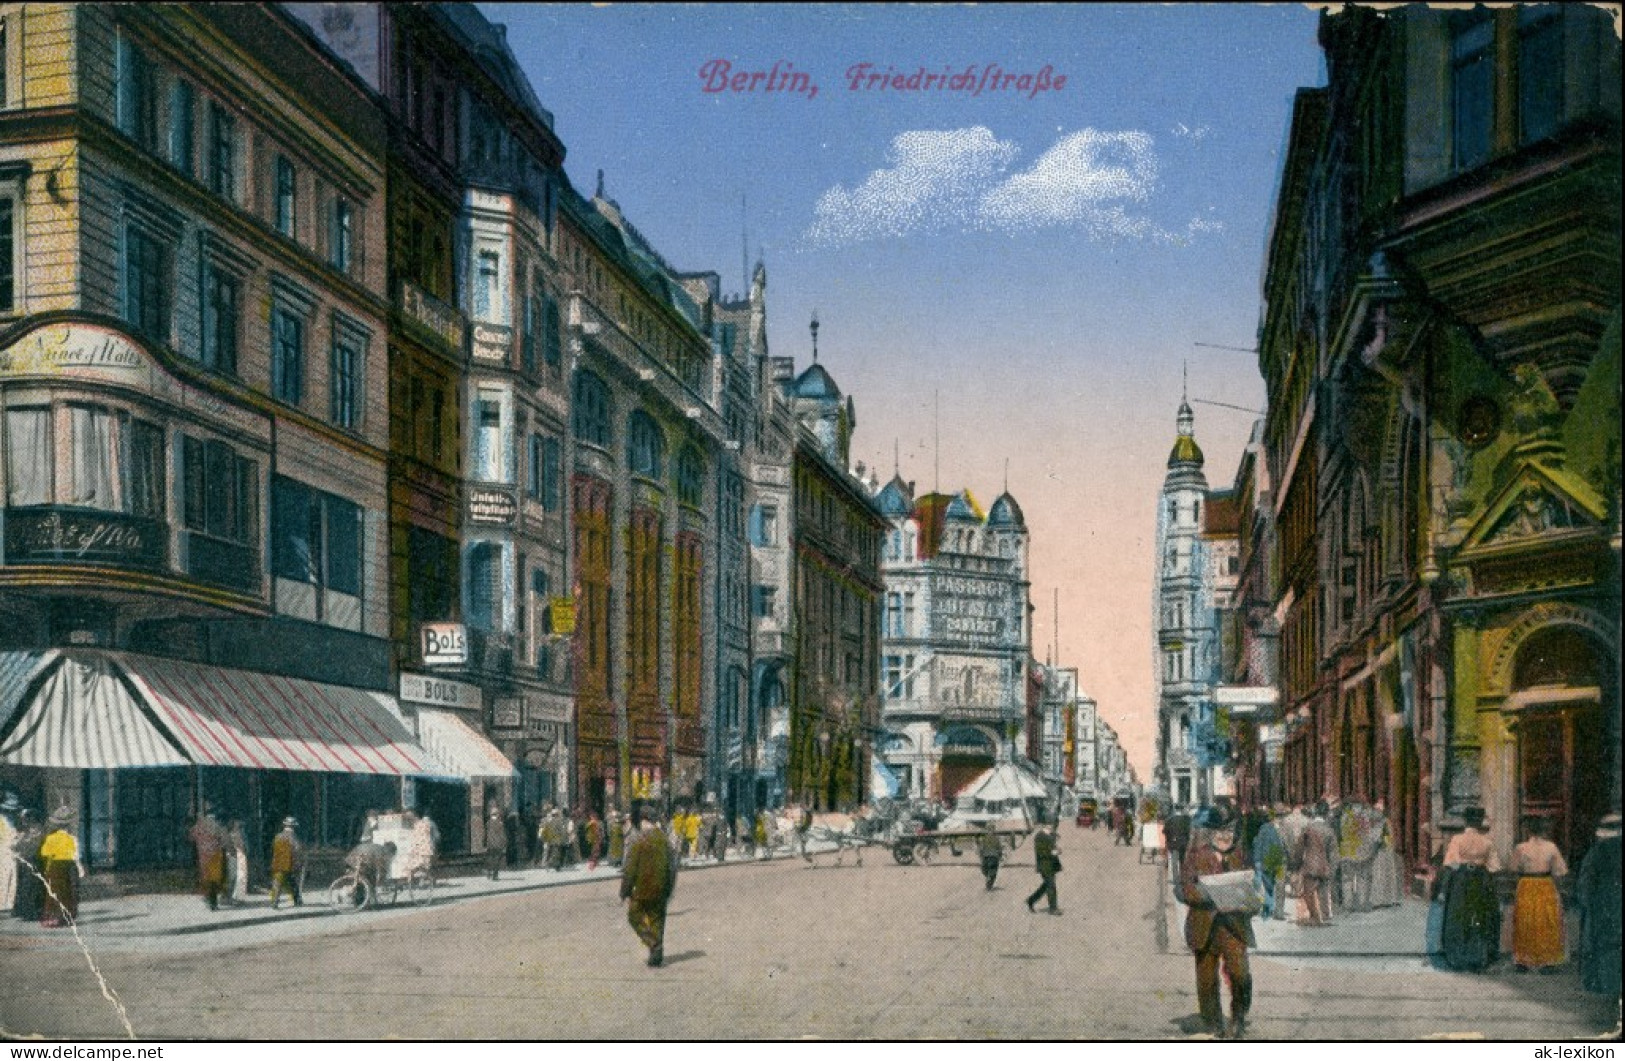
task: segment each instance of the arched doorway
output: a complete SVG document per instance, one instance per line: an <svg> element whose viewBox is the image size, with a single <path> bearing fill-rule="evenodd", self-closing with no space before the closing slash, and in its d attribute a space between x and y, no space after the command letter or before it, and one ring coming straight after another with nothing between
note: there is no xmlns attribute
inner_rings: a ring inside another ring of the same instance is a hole
<svg viewBox="0 0 1625 1061"><path fill-rule="evenodd" d="M1577 865L1591 842L1598 821L1608 810L1613 794L1612 758L1617 745L1618 691L1607 649L1581 628L1558 624L1531 633L1517 649L1507 707L1516 744L1515 761L1518 818L1544 817L1552 824L1552 837L1572 865Z"/></svg>

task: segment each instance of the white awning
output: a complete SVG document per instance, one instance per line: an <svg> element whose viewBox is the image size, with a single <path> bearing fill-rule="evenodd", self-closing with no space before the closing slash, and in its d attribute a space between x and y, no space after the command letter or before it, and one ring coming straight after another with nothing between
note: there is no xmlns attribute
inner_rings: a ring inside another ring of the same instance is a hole
<svg viewBox="0 0 1625 1061"><path fill-rule="evenodd" d="M997 803L1048 798L1048 791L1040 780L1011 763L1003 763L981 775L962 791L960 799L968 798L987 803Z"/></svg>
<svg viewBox="0 0 1625 1061"><path fill-rule="evenodd" d="M186 765L189 760L165 737L111 660L103 656L63 657L53 655L44 665L51 668L12 724L0 730L0 762L12 765L54 768L93 769ZM29 677L15 694L20 698L34 681Z"/></svg>
<svg viewBox="0 0 1625 1061"><path fill-rule="evenodd" d="M432 762L430 769L421 772L425 775L469 780L509 778L515 773L514 765L483 735L454 713L421 708L417 714L419 740Z"/></svg>

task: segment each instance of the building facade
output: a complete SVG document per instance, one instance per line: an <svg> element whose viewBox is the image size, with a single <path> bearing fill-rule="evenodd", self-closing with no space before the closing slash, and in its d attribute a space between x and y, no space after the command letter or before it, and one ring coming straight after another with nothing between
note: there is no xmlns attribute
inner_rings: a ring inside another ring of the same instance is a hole
<svg viewBox="0 0 1625 1061"><path fill-rule="evenodd" d="M183 864L185 816L209 802L260 850L288 813L319 843L351 843L367 809L397 805L414 776L436 773L391 693L386 123L368 95L296 21L277 8L12 4L0 8L7 92L0 113L0 231L9 257L0 284L0 392L5 500L0 596L6 665L0 728L0 777L38 807L76 809L92 867L123 870Z"/></svg>
<svg viewBox="0 0 1625 1061"><path fill-rule="evenodd" d="M970 493L914 495L913 485L896 476L874 498L889 524L882 564L886 596L881 628L883 760L899 780L901 791L914 798L947 799L994 764L1028 756L1028 703L1032 664L1028 569L1028 534L1020 507L1009 493L1002 493L985 516Z"/></svg>
<svg viewBox="0 0 1625 1061"><path fill-rule="evenodd" d="M1387 803L1399 848L1420 872L1470 805L1485 805L1504 858L1528 816L1546 817L1570 861L1584 852L1599 817L1618 806L1619 266L1619 42L1604 11L1562 5L1467 11L1410 8L1386 18L1357 8L1321 20L1329 87L1299 94L1268 265L1260 359L1270 399L1263 444L1275 490L1287 792L1296 800L1331 796Z"/></svg>

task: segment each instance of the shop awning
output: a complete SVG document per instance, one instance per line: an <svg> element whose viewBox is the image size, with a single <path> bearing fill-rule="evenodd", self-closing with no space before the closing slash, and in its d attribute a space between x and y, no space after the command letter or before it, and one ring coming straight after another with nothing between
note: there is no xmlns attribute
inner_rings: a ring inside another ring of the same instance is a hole
<svg viewBox="0 0 1625 1061"><path fill-rule="evenodd" d="M89 769L185 765L189 760L164 736L113 662L104 656L73 657L56 654L11 654L0 664L0 707L6 707L4 719L20 707L20 714L0 725L0 763L34 767ZM11 657L34 655L32 663Z"/></svg>
<svg viewBox="0 0 1625 1061"><path fill-rule="evenodd" d="M393 701L387 694L285 677L144 656L111 654L189 761L200 765L282 770L389 775L420 775L433 772L427 755L418 747Z"/></svg>
<svg viewBox="0 0 1625 1061"><path fill-rule="evenodd" d="M429 776L463 779L504 779L514 774L516 768L488 739L454 713L421 708L417 713L419 741L433 762L433 767L424 773Z"/></svg>

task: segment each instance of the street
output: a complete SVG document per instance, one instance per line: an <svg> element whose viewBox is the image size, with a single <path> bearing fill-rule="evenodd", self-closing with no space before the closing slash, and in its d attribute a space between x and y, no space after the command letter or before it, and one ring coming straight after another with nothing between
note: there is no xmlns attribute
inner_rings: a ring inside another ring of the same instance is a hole
<svg viewBox="0 0 1625 1061"><path fill-rule="evenodd" d="M431 907L344 915L324 913L232 931L169 931L151 938L123 937L98 950L96 921L83 925L95 963L140 1038L374 1039L383 1037L529 1039L995 1038L1178 1039L1195 1006L1192 961L1181 945L1179 911L1169 907L1170 953L1160 953L1156 939L1159 870L1106 835L1062 826L1061 918L1028 913L1022 901L1037 881L1028 841L1004 864L995 891L985 891L972 854L904 868L873 847L860 868L824 852L813 868L796 859L686 870L679 880L667 927L666 968L647 968L610 877L540 890L441 900ZM1428 969L1421 958L1276 955L1255 956L1252 1032L1257 1039L1573 1038L1603 1034L1615 1026L1615 1004L1580 993L1573 975L1472 977ZM0 947L7 988L0 1002L0 1032L58 1038L121 1038L126 1031L67 932L21 936L5 928ZM1267 938L1286 939L1297 927L1281 924Z"/></svg>

